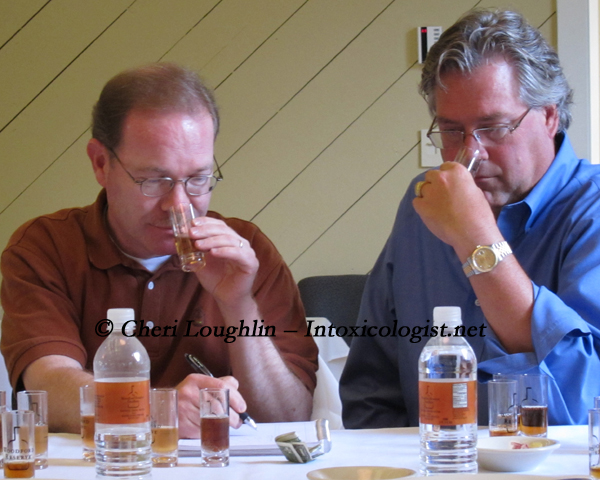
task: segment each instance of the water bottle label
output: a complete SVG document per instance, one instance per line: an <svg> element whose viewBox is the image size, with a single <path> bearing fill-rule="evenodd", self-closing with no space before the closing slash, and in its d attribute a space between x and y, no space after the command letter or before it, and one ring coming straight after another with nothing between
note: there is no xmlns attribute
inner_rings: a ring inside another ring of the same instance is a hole
<svg viewBox="0 0 600 480"><path fill-rule="evenodd" d="M110 424L131 424L142 423L150 421L149 388L149 380L141 380L143 381L113 382L95 382L96 400L95 420L97 423Z"/></svg>
<svg viewBox="0 0 600 480"><path fill-rule="evenodd" d="M477 415L477 384L475 380L458 382L454 380L419 381L419 403L420 423L451 426L465 424L476 423Z"/></svg>
<svg viewBox="0 0 600 480"><path fill-rule="evenodd" d="M452 402L453 408L467 408L468 404L468 389L466 383L454 383L452 386Z"/></svg>

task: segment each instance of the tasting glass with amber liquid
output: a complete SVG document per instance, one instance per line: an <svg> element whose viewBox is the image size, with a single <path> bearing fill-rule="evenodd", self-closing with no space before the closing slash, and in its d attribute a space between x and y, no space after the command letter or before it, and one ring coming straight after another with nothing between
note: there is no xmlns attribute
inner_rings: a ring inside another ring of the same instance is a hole
<svg viewBox="0 0 600 480"><path fill-rule="evenodd" d="M5 478L34 478L35 464L35 413L31 411L13 410L15 411L6 411L1 414L2 420L2 431L4 462L3 466Z"/></svg>
<svg viewBox="0 0 600 480"><path fill-rule="evenodd" d="M25 390L17 393L18 410L29 410L35 413L35 469L44 469L48 467L48 396L46 391L38 390Z"/></svg>
<svg viewBox="0 0 600 480"><path fill-rule="evenodd" d="M178 458L178 398L177 390L165 388L155 388L150 391L151 422L152 436L152 459L153 467L173 467L177 466Z"/></svg>
<svg viewBox="0 0 600 480"><path fill-rule="evenodd" d="M201 453L203 461L203 465L209 467L224 467L229 465L229 389L200 389L200 421Z"/></svg>
<svg viewBox="0 0 600 480"><path fill-rule="evenodd" d="M547 437L548 421L548 376L543 374L525 374L520 376L519 381L519 394L520 398L519 417L519 430L522 435L543 437Z"/></svg>
<svg viewBox="0 0 600 480"><path fill-rule="evenodd" d="M518 434L517 403L517 396L518 382L515 380L493 379L488 382L489 429L489 436L510 436Z"/></svg>
<svg viewBox="0 0 600 480"><path fill-rule="evenodd" d="M175 240L175 244L182 270L186 272L192 272L203 268L205 265L204 253L199 251L194 247L194 243L190 237L190 230L193 226L193 219L197 217L198 213L192 204L187 204L183 203L171 207L169 211Z"/></svg>
<svg viewBox="0 0 600 480"><path fill-rule="evenodd" d="M95 389L93 384L89 385L80 386L80 409L81 431L82 446L83 450L82 456L85 461L95 461Z"/></svg>
<svg viewBox="0 0 600 480"><path fill-rule="evenodd" d="M6 396L6 391L0 391L0 467L4 466L3 465L3 445L2 438L3 438L1 433L2 431L2 419L1 414L7 411Z"/></svg>

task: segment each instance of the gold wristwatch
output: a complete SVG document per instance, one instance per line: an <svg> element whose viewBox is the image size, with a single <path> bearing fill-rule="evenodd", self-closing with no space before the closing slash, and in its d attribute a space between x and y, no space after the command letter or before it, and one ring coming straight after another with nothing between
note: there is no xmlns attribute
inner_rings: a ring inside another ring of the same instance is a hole
<svg viewBox="0 0 600 480"><path fill-rule="evenodd" d="M503 241L487 246L488 245L478 246L463 265L462 268L467 277L472 277L470 276L489 272L494 269L499 262L512 253L512 251L507 241Z"/></svg>

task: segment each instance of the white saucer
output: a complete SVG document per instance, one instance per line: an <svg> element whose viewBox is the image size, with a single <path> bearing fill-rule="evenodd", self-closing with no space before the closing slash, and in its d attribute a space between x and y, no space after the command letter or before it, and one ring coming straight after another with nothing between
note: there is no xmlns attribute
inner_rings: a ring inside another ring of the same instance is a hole
<svg viewBox="0 0 600 480"><path fill-rule="evenodd" d="M375 466L350 466L346 467L334 467L315 470L307 473L307 477L311 480L392 480L414 475L415 471L410 469L402 468Z"/></svg>

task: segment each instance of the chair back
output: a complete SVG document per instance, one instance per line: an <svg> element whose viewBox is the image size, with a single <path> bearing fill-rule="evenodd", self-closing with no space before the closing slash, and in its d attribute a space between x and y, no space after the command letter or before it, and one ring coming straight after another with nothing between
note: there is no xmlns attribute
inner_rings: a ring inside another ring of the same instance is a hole
<svg viewBox="0 0 600 480"><path fill-rule="evenodd" d="M306 317L326 317L334 326L352 326L356 325L359 309L367 275L353 274L337 275L306 277L298 282L300 293L306 312ZM344 339L349 346L352 338L345 335Z"/></svg>

